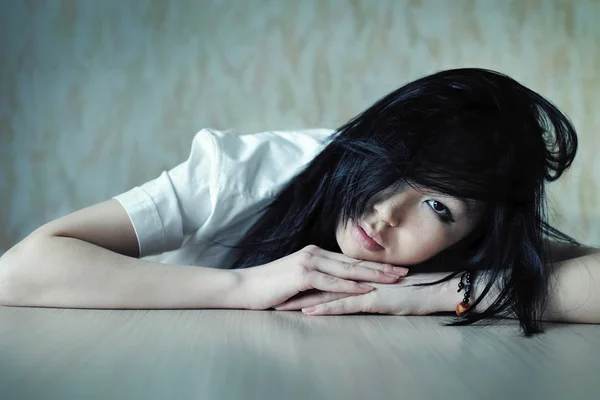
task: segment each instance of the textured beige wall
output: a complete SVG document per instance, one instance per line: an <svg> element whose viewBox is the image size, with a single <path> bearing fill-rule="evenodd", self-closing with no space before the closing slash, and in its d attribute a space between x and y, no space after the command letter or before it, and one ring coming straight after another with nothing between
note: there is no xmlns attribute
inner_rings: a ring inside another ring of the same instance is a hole
<svg viewBox="0 0 600 400"><path fill-rule="evenodd" d="M0 14L0 202L0 253L42 223L76 209L108 198L150 178L186 158L192 135L204 126L250 130L337 126L381 96L409 80L440 69L461 66L481 66L503 71L550 98L569 114L580 132L581 150L570 175L551 189L557 216L565 230L581 240L600 245L599 177L600 117L600 0L435 1L323 1L222 1L5 1Z"/></svg>

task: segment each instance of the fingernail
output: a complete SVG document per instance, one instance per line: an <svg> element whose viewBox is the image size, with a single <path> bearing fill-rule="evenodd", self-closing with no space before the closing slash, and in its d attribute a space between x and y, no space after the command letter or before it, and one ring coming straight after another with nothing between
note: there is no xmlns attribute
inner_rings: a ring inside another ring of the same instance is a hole
<svg viewBox="0 0 600 400"><path fill-rule="evenodd" d="M363 284L358 284L359 288L366 290L373 290L374 288L374 287L369 285Z"/></svg>
<svg viewBox="0 0 600 400"><path fill-rule="evenodd" d="M316 308L315 306L312 307L304 308L303 307L302 312L307 313L313 312L317 309Z"/></svg>
<svg viewBox="0 0 600 400"><path fill-rule="evenodd" d="M397 280L398 279L402 276L401 275L392 273L384 273L385 276L386 274L386 276Z"/></svg>
<svg viewBox="0 0 600 400"><path fill-rule="evenodd" d="M399 267L393 267L393 273L397 274L401 276L405 276L407 275L409 271L407 268Z"/></svg>

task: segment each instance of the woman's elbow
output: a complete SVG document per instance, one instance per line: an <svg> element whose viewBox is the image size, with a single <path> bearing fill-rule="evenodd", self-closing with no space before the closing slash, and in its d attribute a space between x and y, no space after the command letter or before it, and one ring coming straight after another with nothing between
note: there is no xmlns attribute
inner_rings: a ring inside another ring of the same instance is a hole
<svg viewBox="0 0 600 400"><path fill-rule="evenodd" d="M41 239L35 235L31 235L7 251L0 259L0 305L10 306L17 305L26 293L27 282L31 281L31 267L33 263L31 256L36 253L35 249Z"/></svg>

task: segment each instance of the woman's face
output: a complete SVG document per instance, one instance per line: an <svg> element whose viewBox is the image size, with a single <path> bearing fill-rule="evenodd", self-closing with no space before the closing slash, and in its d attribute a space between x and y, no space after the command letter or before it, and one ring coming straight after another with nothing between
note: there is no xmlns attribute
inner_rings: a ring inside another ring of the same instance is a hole
<svg viewBox="0 0 600 400"><path fill-rule="evenodd" d="M408 184L399 189L386 189L369 200L364 216L358 221L350 221L346 224L339 222L336 234L336 240L342 252L351 258L401 265L413 265L427 260L467 236L476 226L481 216L482 207L474 201L466 201L431 191L417 191Z"/></svg>

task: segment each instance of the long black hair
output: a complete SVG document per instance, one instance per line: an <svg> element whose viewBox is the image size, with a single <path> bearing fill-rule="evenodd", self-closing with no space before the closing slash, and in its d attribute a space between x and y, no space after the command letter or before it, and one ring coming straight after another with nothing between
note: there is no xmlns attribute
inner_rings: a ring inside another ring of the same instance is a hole
<svg viewBox="0 0 600 400"><path fill-rule="evenodd" d="M576 132L569 120L558 108L538 94L505 75L489 70L468 68L442 71L411 82L384 97L334 132L323 150L282 189L255 224L236 246L238 254L234 267L241 268L263 264L284 257L311 243L331 251L341 252L334 235L339 221L357 220L364 214L367 203L374 195L400 182L431 189L459 198L476 200L485 203L485 217L477 230L478 234L453 262L455 270L474 269L484 270L485 293L476 301L481 301L495 284L500 286L499 295L489 308L480 313L468 312L459 324L471 323L493 315L516 315L525 334L539 333L548 293L549 262L546 258L545 238L575 243L572 239L550 226L547 221L544 183L558 179L573 161L577 148Z"/></svg>

